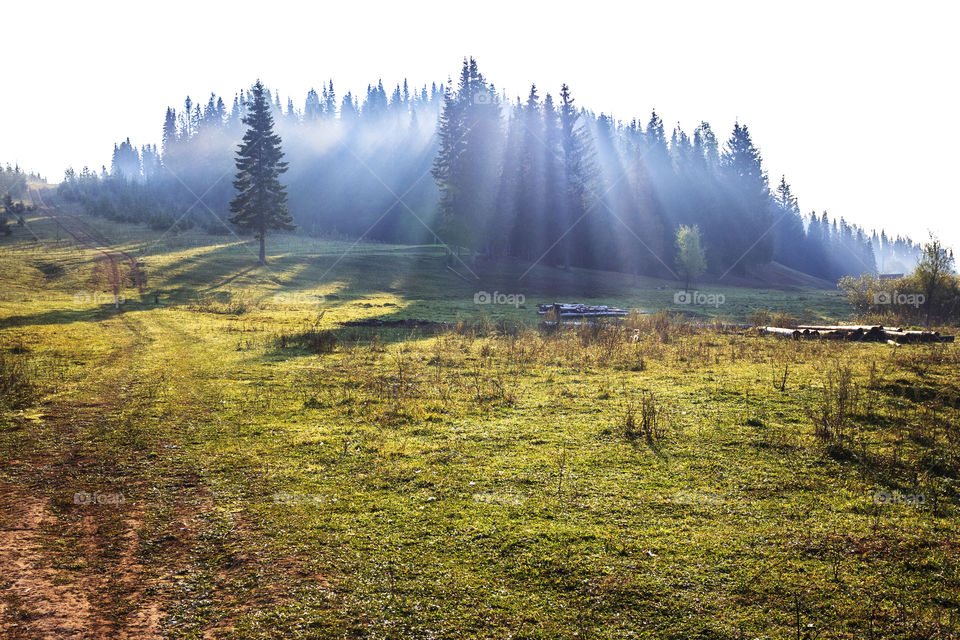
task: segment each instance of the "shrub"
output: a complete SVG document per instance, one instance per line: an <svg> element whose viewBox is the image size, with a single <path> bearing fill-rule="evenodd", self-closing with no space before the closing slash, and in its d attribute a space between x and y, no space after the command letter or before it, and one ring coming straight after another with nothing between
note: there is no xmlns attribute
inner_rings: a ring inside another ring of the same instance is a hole
<svg viewBox="0 0 960 640"><path fill-rule="evenodd" d="M757 309L747 315L747 321L756 327L771 326L770 321L770 311L766 309Z"/></svg>
<svg viewBox="0 0 960 640"><path fill-rule="evenodd" d="M854 380L852 370L849 364L838 361L825 375L822 386L807 413L813 423L815 435L825 440L834 440L839 442L852 439L852 427L851 416L856 412L859 401L859 388Z"/></svg>
<svg viewBox="0 0 960 640"><path fill-rule="evenodd" d="M772 314L769 319L769 326L786 328L795 327L797 323L796 318L785 312L779 311Z"/></svg>
<svg viewBox="0 0 960 640"><path fill-rule="evenodd" d="M621 429L625 437L631 440L641 436L650 441L660 439L664 434L662 410L656 401L652 391L642 390L639 399L635 398L630 392L626 394L621 404Z"/></svg>
<svg viewBox="0 0 960 640"><path fill-rule="evenodd" d="M316 354L326 354L334 351L338 343L337 335L331 330L318 329L315 325L294 333L281 333L275 336L274 341L276 348L282 349L293 346L306 349Z"/></svg>

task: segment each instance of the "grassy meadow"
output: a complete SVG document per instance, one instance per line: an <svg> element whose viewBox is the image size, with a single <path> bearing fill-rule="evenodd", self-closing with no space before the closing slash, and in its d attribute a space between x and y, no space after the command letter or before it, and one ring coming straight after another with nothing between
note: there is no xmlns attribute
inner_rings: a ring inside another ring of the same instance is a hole
<svg viewBox="0 0 960 640"><path fill-rule="evenodd" d="M811 321L846 320L850 310L838 291L785 291L702 285L703 293L723 294L723 305L675 305L676 283L617 274L514 264L445 267L442 249L280 236L268 243L269 266L256 268L255 247L232 236L174 235L82 218L142 264L147 284L142 293L128 282L115 306L103 257L69 238L41 208L0 245L0 513L12 524L3 561L17 570L0 575L0 635L8 637L325 638L960 638L960 349L955 344L902 346L786 341L731 326L761 307ZM615 305L639 310L620 323L550 329L537 325L536 304L555 300ZM478 291L524 295L523 304L475 304ZM365 326L345 323L376 319L434 321L445 325Z"/></svg>

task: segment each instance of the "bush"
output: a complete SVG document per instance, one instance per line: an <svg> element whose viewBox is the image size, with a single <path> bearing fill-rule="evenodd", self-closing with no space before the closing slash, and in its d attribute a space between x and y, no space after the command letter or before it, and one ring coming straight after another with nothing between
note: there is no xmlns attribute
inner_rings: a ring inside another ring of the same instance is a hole
<svg viewBox="0 0 960 640"><path fill-rule="evenodd" d="M785 328L791 328L796 326L797 322L795 318L786 312L779 311L770 315L769 326Z"/></svg>
<svg viewBox="0 0 960 640"><path fill-rule="evenodd" d="M318 329L315 325L304 330L294 333L280 333L274 339L275 348L283 349L289 347L297 347L306 349L318 355L332 353L338 344L338 339L334 331Z"/></svg>
<svg viewBox="0 0 960 640"><path fill-rule="evenodd" d="M882 279L874 275L863 275L858 278L848 276L841 279L837 285L846 295L851 306L862 321L890 325L904 325L923 324L928 326L938 324L956 324L960 318L960 277L942 271L932 275L925 271L922 262L916 274L894 279Z"/></svg>
<svg viewBox="0 0 960 640"><path fill-rule="evenodd" d="M754 326L757 327L771 326L770 321L770 311L766 309L756 309L746 316L748 322Z"/></svg>

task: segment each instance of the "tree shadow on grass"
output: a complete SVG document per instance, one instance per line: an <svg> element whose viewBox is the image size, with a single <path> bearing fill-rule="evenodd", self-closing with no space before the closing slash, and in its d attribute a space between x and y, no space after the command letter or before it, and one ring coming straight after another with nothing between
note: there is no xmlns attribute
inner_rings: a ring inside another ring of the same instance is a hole
<svg viewBox="0 0 960 640"><path fill-rule="evenodd" d="M0 319L0 329L38 325L48 325L67 324L79 322L98 322L124 313L133 309L134 304L139 308L139 303L122 303L118 309L111 302L97 307L78 309L58 309L32 314L11 316Z"/></svg>

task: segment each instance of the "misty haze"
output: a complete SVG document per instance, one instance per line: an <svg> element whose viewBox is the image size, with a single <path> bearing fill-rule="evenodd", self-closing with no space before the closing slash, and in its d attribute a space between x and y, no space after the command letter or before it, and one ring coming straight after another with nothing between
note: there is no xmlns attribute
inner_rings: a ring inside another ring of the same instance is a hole
<svg viewBox="0 0 960 640"><path fill-rule="evenodd" d="M11 94L0 128L0 638L643 638L960 639L960 282L952 249L960 234L949 178L956 174L956 101L944 84L960 51L949 31L956 9L857 3L774 7L748 2L593 7L423 4L305 9L252 4L193 6L178 1L167 7L104 2L11 7L4 39Z"/></svg>

